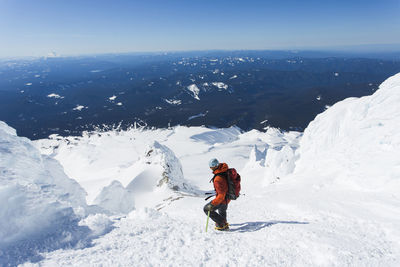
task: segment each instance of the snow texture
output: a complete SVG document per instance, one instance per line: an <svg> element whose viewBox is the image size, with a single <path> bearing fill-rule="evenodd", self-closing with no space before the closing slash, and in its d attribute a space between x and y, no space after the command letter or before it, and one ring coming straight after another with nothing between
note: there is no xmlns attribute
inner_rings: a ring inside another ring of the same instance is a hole
<svg viewBox="0 0 400 267"><path fill-rule="evenodd" d="M17 137L15 130L7 126L4 122L0 122L0 204L0 253L0 265L14 265L28 260L35 261L42 259L38 252L86 244L84 236L90 232L88 227L78 225L81 216L85 215L86 204L84 191L76 181L70 179L65 175L61 166L57 161L46 156L42 156L27 138Z"/></svg>
<svg viewBox="0 0 400 267"><path fill-rule="evenodd" d="M300 157L296 167L296 172L302 172L308 169L314 172L322 172L336 178L332 182L349 186L356 190L379 191L392 191L399 188L400 177L399 160L398 154L400 150L400 110L399 106L400 100L400 73L382 83L378 91L372 95L360 98L349 98L332 106L326 111L315 118L306 129L300 145L299 153ZM341 175L337 175L339 169Z"/></svg>

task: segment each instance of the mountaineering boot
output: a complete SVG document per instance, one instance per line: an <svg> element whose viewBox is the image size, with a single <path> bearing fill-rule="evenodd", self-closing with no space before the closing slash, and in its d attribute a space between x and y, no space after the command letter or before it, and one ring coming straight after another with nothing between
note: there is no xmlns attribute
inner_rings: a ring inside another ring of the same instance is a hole
<svg viewBox="0 0 400 267"><path fill-rule="evenodd" d="M215 229L220 231L224 231L229 230L229 225L226 221L226 223L222 225L218 224L217 223Z"/></svg>

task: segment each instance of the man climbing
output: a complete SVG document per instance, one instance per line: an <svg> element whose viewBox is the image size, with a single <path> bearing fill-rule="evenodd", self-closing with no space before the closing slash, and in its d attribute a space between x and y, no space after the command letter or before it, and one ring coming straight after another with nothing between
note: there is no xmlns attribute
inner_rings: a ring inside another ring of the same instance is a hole
<svg viewBox="0 0 400 267"><path fill-rule="evenodd" d="M207 215L210 210L210 217L216 224L215 230L229 230L229 225L226 219L226 212L228 205L230 201L226 196L228 192L228 184L227 179L223 176L228 170L228 165L225 163L219 163L218 159L212 158L209 163L209 166L215 176L212 179L214 187L216 193L216 197L210 202L204 206L204 211Z"/></svg>

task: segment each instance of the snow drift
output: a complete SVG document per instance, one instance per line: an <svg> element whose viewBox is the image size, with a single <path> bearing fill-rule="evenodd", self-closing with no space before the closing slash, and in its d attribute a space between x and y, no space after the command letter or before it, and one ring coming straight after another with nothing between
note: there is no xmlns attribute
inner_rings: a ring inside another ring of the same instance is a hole
<svg viewBox="0 0 400 267"><path fill-rule="evenodd" d="M90 231L88 227L78 225L80 218L86 214L85 192L76 181L68 178L64 173L60 164L53 159L41 155L28 139L16 136L15 130L7 126L4 122L0 122L0 246L0 263L13 265L29 259L33 261L40 258L37 253L44 250L48 251L56 248L74 246L80 242L84 245L84 237L88 235Z"/></svg>
<svg viewBox="0 0 400 267"><path fill-rule="evenodd" d="M373 95L360 98L349 98L336 104L315 118L306 129L300 143L300 148L298 152L299 159L296 163L295 173L323 173L331 178L327 181L322 181L318 183L332 183L356 190L367 191L392 191L398 194L400 182L400 73L384 81Z"/></svg>

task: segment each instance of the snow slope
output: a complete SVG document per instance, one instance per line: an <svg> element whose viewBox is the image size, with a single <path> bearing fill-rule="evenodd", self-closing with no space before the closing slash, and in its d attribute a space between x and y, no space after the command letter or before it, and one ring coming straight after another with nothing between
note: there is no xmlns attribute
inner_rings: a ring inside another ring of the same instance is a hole
<svg viewBox="0 0 400 267"><path fill-rule="evenodd" d="M143 162L143 155L147 155L154 147L170 147L169 160L155 160L153 156L145 157L144 162L168 162L168 165L177 167L167 176L174 177L173 185L181 185L178 192L165 190L164 198L158 198L159 189L153 184L147 187L151 192L150 196L142 193L147 190L140 184L134 186L124 183L132 190L137 189L142 195L134 194L135 210L115 221L114 230L105 236L101 244L81 250L65 250L63 254L46 254L48 262L42 262L43 265L95 265L103 263L107 265L130 265L136 263L143 265L158 265L183 263L191 265L203 262L222 264L221 262L212 260L212 247L217 247L220 242L204 235L205 217L201 208L206 202L198 195L212 188L209 181L212 176L207 165L210 157L217 156L220 160L229 159L229 163L240 171L246 164L254 145L264 146L268 143L276 149L289 143L296 147L300 134L295 132L283 133L271 128L266 134L255 130L244 134L238 128L220 129L209 129L202 127L177 127L172 129L151 131L137 129L124 132L108 132L97 135L85 135L74 144L58 137L52 140L42 140L37 142L38 147L66 164L66 173L71 168L80 168L80 161L69 162L80 154L89 155L86 150L91 150L89 162L98 168L113 165L112 159L118 158L119 166L114 166L115 174L108 179L118 179L116 174L123 173L125 169L136 168L139 162ZM242 239L243 245L249 245L256 234L246 235L248 227L257 231L281 221L250 221L246 220L236 224L238 233L245 233ZM205 249L211 252L204 252L193 258L187 257L191 251L201 251ZM140 171L132 172L132 183L141 178ZM257 258L250 258L241 262L257 263ZM282 221L282 224L303 224L303 222ZM108 148L107 154L100 157L98 152ZM232 242L232 237L226 236L224 242ZM130 164L121 164L133 159L137 160ZM211 226L208 234L216 235ZM70 260L68 253L72 253L74 260ZM137 158L134 153L134 147L138 151ZM117 144L124 144L125 151ZM91 184L96 185L99 181L93 180ZM146 175L146 180L150 180L151 175ZM244 200L238 200L236 204L246 200L243 195ZM229 262L229 259L220 259L224 262ZM159 158L160 153L155 153L155 157ZM220 247L219 253L226 251ZM86 257L89 252L94 257ZM254 212L249 210L248 216ZM88 176L91 171L85 171ZM157 177L163 177L159 172ZM92 150L95 143L96 149ZM255 249L255 244L250 248Z"/></svg>
<svg viewBox="0 0 400 267"><path fill-rule="evenodd" d="M4 122L0 122L0 248L0 265L14 265L28 260L37 261L41 259L40 252L69 247L83 247L89 245L93 234L88 225L80 225L79 222L90 210L85 201L85 192L78 183L66 176L61 165L55 160L47 156L42 156L28 139L16 136L15 130L8 126Z"/></svg>
<svg viewBox="0 0 400 267"><path fill-rule="evenodd" d="M155 130L133 129L126 131L111 131L86 134L82 137L52 138L34 142L41 152L60 162L68 176L74 178L87 192L87 202L101 206L106 214L91 215L83 220L98 237L91 246L64 248L42 253L43 259L38 263L25 262L25 266L116 266L163 266L167 265L236 266L400 266L400 141L399 127L400 73L386 80L372 96L348 99L334 105L316 118L302 134L295 132L283 133L275 129L269 129L264 133L254 130L243 134L238 128L220 129L209 129L202 127L179 127ZM211 157L216 157L238 170L242 177L242 196L229 204L228 217L232 230L228 232L214 232L212 224L205 233L206 217L202 210L205 203L202 195L213 187L208 182L212 176L207 165Z"/></svg>
<svg viewBox="0 0 400 267"><path fill-rule="evenodd" d="M361 98L350 98L338 103L317 117L307 128L302 139L299 152L300 158L296 165L296 172L301 173L313 172L322 173L331 177L329 182L342 185L353 190L394 193L398 193L400 178L400 135L399 131L400 127L400 76L399 74L385 81L374 95Z"/></svg>

